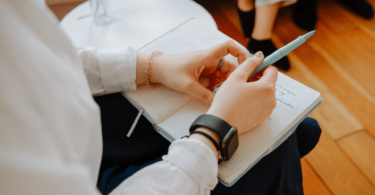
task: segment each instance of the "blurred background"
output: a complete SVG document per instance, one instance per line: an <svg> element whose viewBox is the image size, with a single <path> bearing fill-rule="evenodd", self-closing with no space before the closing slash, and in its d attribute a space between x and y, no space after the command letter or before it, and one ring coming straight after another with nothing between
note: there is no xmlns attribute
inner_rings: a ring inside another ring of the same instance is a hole
<svg viewBox="0 0 375 195"><path fill-rule="evenodd" d="M318 7L309 7L317 14L316 31L315 35L288 56L292 68L284 73L321 93L325 101L309 116L317 119L323 130L320 141L315 149L301 160L303 172L304 190L306 195L347 194L359 195L366 194L375 194L375 42L375 20L360 13L356 13L348 7L343 6L332 0L315 1ZM249 41L244 35L238 13L237 0L196 0L196 2L206 9L213 17L220 31L234 39L246 47ZM294 4L280 9L276 18L271 40L279 48L297 37L308 32L297 27L292 17L298 5ZM81 0L46 0L47 4L56 16L60 20L74 8L85 1ZM375 7L375 0L367 0L371 5ZM315 16L301 15L308 20ZM364 0L351 0L355 2Z"/></svg>

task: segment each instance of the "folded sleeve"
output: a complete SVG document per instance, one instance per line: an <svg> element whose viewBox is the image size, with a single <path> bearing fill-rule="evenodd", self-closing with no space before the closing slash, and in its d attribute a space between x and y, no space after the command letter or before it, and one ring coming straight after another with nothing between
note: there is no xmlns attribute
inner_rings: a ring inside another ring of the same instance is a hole
<svg viewBox="0 0 375 195"><path fill-rule="evenodd" d="M217 185L218 179L217 180L218 166L214 153L203 143L197 140L192 140L177 140L172 143L169 149L168 155L164 156L162 161L148 166L139 171L127 179L111 192L111 195L130 194L137 194L141 195L146 194L160 195L162 194L195 195L208 195L213 188Z"/></svg>
<svg viewBox="0 0 375 195"><path fill-rule="evenodd" d="M136 77L136 63L137 53L133 48L129 47L125 47L113 49L99 50L95 48L77 48L80 57L83 65L84 71L90 87L91 92L94 96L107 94L119 92L124 91L132 91L136 90L136 85L135 81Z"/></svg>

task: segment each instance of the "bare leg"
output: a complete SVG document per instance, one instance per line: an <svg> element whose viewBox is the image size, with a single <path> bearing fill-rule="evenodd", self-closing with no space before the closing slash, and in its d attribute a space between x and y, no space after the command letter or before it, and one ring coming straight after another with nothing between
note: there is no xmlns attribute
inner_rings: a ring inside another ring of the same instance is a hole
<svg viewBox="0 0 375 195"><path fill-rule="evenodd" d="M280 2L273 4L267 5L255 8L255 23L254 28L252 32L250 41L248 45L248 49L253 52L262 51L266 57L277 50L271 39L274 24L278 11L280 7ZM275 66L282 70L286 71L290 69L290 63L286 56L274 63Z"/></svg>
<svg viewBox="0 0 375 195"><path fill-rule="evenodd" d="M238 3L238 7L241 11L246 12L248 12L254 9L254 5L253 0L238 0L237 3Z"/></svg>
<svg viewBox="0 0 375 195"><path fill-rule="evenodd" d="M263 6L256 8L255 19L255 26L251 37L257 40L263 40L270 39L272 34L272 30L274 25L275 19L278 12L280 6L280 2L278 3Z"/></svg>

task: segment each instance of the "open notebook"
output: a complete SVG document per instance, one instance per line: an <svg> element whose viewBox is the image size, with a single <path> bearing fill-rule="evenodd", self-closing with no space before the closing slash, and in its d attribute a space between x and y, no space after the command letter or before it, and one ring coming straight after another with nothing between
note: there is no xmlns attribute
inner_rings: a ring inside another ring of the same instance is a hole
<svg viewBox="0 0 375 195"><path fill-rule="evenodd" d="M262 125L251 131L240 136L238 149L229 161L222 162L219 166L219 179L224 185L228 186L232 185L264 156L270 152L283 142L296 128L299 123L313 110L319 105L322 100L320 93L296 81L279 72L276 88L277 105L272 114ZM167 88L162 85L157 85L153 88L149 89L144 85L140 85L135 92L123 92L124 96L136 107L144 110L144 116L154 125L155 129L167 139L171 141L178 139L185 135L189 134L189 128L193 121L200 115L206 113L209 107L202 101L189 95L172 90ZM140 52L147 53L151 53L156 50L160 50L168 54L180 53L195 50L206 49L231 38L223 34L219 31L205 28L197 19L186 22L172 30L138 50ZM237 59L229 55L227 59L237 63Z"/></svg>

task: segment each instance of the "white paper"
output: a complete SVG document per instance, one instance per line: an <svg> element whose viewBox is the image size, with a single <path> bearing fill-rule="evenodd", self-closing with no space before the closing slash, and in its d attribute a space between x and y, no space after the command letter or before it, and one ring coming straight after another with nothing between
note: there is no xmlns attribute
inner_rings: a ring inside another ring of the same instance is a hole
<svg viewBox="0 0 375 195"><path fill-rule="evenodd" d="M273 145L307 113L319 102L321 94L279 72L276 88L276 93L277 105L272 114L262 125L251 131L239 137L240 146L230 161L226 161L220 164L219 169L219 177L223 180L229 183L234 180ZM178 139L185 135L189 134L188 130L192 122L200 115L206 113L209 107L200 100L188 95L167 88L161 85L155 87L150 89L145 86L139 86L136 92L125 92L128 96L142 106L146 111L164 131L171 135L173 139ZM161 50L168 54L173 54L208 48L220 43L230 38L218 31L208 30L198 24L200 23L193 20L184 24L162 37L140 49L139 52L150 53L156 50Z"/></svg>

